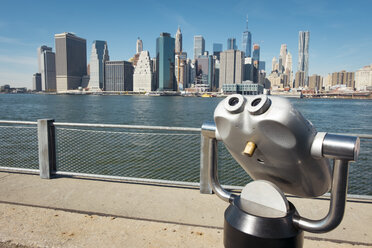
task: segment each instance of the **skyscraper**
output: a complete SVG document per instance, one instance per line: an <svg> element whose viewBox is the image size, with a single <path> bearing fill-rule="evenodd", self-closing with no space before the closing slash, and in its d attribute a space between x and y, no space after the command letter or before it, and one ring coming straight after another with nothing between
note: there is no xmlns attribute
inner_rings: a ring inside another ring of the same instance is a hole
<svg viewBox="0 0 372 248"><path fill-rule="evenodd" d="M42 90L41 83L41 75L40 73L36 73L34 74L33 75L33 90L37 92L41 91Z"/></svg>
<svg viewBox="0 0 372 248"><path fill-rule="evenodd" d="M153 72L152 68L150 55L148 51L142 51L140 54L139 59L135 68L133 76L133 91L138 92L149 92L155 90L153 84Z"/></svg>
<svg viewBox="0 0 372 248"><path fill-rule="evenodd" d="M99 90L104 88L104 66L105 62L109 60L109 57L107 43L106 41L95 40L92 45L92 49L90 59L90 73L89 88L92 90Z"/></svg>
<svg viewBox="0 0 372 248"><path fill-rule="evenodd" d="M236 50L227 50L223 52L221 52L220 57L221 57L220 64L219 81L220 87L225 84L238 84L242 83L244 76L244 54L242 51Z"/></svg>
<svg viewBox="0 0 372 248"><path fill-rule="evenodd" d="M303 71L304 73L304 78L305 84L307 87L308 83L308 78L309 58L309 31L300 31L299 34L299 41L298 64L298 71Z"/></svg>
<svg viewBox="0 0 372 248"><path fill-rule="evenodd" d="M186 63L187 57L187 53L183 52L179 54L176 54L175 57L175 74L177 82L178 90L183 90L187 84L186 81L186 73L187 68ZM177 45L177 40L176 43Z"/></svg>
<svg viewBox="0 0 372 248"><path fill-rule="evenodd" d="M260 59L260 46L257 44L253 44L253 55L252 57L253 61L259 61Z"/></svg>
<svg viewBox="0 0 372 248"><path fill-rule="evenodd" d="M285 72L288 76L288 83L292 88L293 81L293 77L292 60L292 56L290 52L288 52L286 58L285 68Z"/></svg>
<svg viewBox="0 0 372 248"><path fill-rule="evenodd" d="M223 50L223 45L219 43L213 43L213 55L217 57L218 61L220 58L220 52L224 51Z"/></svg>
<svg viewBox="0 0 372 248"><path fill-rule="evenodd" d="M55 35L56 59L56 81L57 91L65 91L73 89L77 89L81 85L82 77L87 74L87 68L86 45L86 40L75 35L71 33L62 33Z"/></svg>
<svg viewBox="0 0 372 248"><path fill-rule="evenodd" d="M142 52L143 50L143 43L141 39L140 38L140 37L137 38L136 47L136 52L137 54Z"/></svg>
<svg viewBox="0 0 372 248"><path fill-rule="evenodd" d="M174 53L175 49L175 39L171 37L169 33L161 33L157 39L156 46L156 63L157 85L158 90L176 90L176 86L174 73L175 65L175 57Z"/></svg>
<svg viewBox="0 0 372 248"><path fill-rule="evenodd" d="M180 28L179 26L176 34L175 43L175 52L176 54L180 54L182 51L182 34Z"/></svg>
<svg viewBox="0 0 372 248"><path fill-rule="evenodd" d="M246 24L246 29L243 33L242 40L242 50L245 54L245 57L251 57L251 41L252 37L250 32L248 30L248 17L247 15Z"/></svg>
<svg viewBox="0 0 372 248"><path fill-rule="evenodd" d="M227 50L237 50L236 39L234 38L228 38L227 43Z"/></svg>
<svg viewBox="0 0 372 248"><path fill-rule="evenodd" d="M273 73L276 69L277 71L277 65L278 63L276 57L274 56L272 60L272 71Z"/></svg>
<svg viewBox="0 0 372 248"><path fill-rule="evenodd" d="M38 65L39 69L38 69L41 76L41 90L46 91L55 91L56 89L56 73L55 58L55 54L56 53L52 52L52 47L42 46L38 48Z"/></svg>
<svg viewBox="0 0 372 248"><path fill-rule="evenodd" d="M133 89L133 71L134 69L132 63L131 63L127 61L106 61L105 64L105 85L104 87L105 91L132 91Z"/></svg>
<svg viewBox="0 0 372 248"><path fill-rule="evenodd" d="M279 60L279 72L282 73L285 71L286 60L287 56L287 46L286 44L282 44L281 46Z"/></svg>
<svg viewBox="0 0 372 248"><path fill-rule="evenodd" d="M203 55L205 50L205 41L203 37L204 36L199 35L195 35L197 36L194 36L194 59L195 59L199 58L197 57Z"/></svg>

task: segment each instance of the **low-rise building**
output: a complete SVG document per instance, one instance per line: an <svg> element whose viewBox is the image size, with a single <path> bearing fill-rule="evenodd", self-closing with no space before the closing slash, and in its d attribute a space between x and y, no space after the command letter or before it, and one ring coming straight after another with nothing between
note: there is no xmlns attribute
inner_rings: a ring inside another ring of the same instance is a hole
<svg viewBox="0 0 372 248"><path fill-rule="evenodd" d="M355 72L355 86L356 90L360 91L364 91L372 88L372 63L371 65L365 66Z"/></svg>

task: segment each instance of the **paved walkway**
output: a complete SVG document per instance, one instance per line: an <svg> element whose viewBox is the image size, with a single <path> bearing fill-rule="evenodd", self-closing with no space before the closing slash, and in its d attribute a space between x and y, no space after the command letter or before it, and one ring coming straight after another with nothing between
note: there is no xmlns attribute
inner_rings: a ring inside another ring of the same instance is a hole
<svg viewBox="0 0 372 248"><path fill-rule="evenodd" d="M0 173L0 247L15 248L17 244L28 247L223 247L222 240L223 211L228 205L214 195L202 195L195 189L156 186L94 180L66 178L56 178L46 181L35 175ZM305 234L305 247L372 247L372 201L363 202L348 202L344 220L338 228L328 234ZM290 198L301 214L306 217L317 218L323 217L326 213L329 202L321 199L315 200Z"/></svg>

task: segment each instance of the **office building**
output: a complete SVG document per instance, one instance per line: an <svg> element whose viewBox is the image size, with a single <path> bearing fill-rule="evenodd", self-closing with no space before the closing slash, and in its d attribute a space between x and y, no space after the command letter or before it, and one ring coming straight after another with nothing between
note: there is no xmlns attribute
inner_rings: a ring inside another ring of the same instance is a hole
<svg viewBox="0 0 372 248"><path fill-rule="evenodd" d="M327 75L323 80L323 86L326 91L330 90L330 89L332 85L332 74L327 74Z"/></svg>
<svg viewBox="0 0 372 248"><path fill-rule="evenodd" d="M290 52L288 52L286 56L285 67L285 72L293 72L292 67L292 56Z"/></svg>
<svg viewBox="0 0 372 248"><path fill-rule="evenodd" d="M236 39L234 38L228 38L227 43L227 50L237 50Z"/></svg>
<svg viewBox="0 0 372 248"><path fill-rule="evenodd" d="M354 88L355 84L355 73L353 72L347 72L344 70L341 71L332 73L332 86L337 85L346 85L346 87L349 87Z"/></svg>
<svg viewBox="0 0 372 248"><path fill-rule="evenodd" d="M253 53L252 57L253 61L259 61L260 59L260 46L257 44L253 44Z"/></svg>
<svg viewBox="0 0 372 248"><path fill-rule="evenodd" d="M220 58L220 54L223 50L223 45L220 43L213 43L213 55L217 57L218 61Z"/></svg>
<svg viewBox="0 0 372 248"><path fill-rule="evenodd" d="M266 66L265 61L259 61L259 65L258 70L261 71L265 71L265 64Z"/></svg>
<svg viewBox="0 0 372 248"><path fill-rule="evenodd" d="M287 55L287 46L286 44L282 44L281 46L279 58L279 71L280 73L284 73L285 72L285 68Z"/></svg>
<svg viewBox="0 0 372 248"><path fill-rule="evenodd" d="M182 53L182 35L180 27L179 26L175 37L175 53L178 54Z"/></svg>
<svg viewBox="0 0 372 248"><path fill-rule="evenodd" d="M278 62L275 56L274 56L272 60L272 71L271 69L272 72L277 71L278 73Z"/></svg>
<svg viewBox="0 0 372 248"><path fill-rule="evenodd" d="M42 85L41 78L41 73L36 73L34 74L33 75L33 91L40 92L38 91L42 91L42 88L41 83Z"/></svg>
<svg viewBox="0 0 372 248"><path fill-rule="evenodd" d="M140 38L140 37L137 38L136 47L136 54L138 54L142 52L143 50L143 43L141 39Z"/></svg>
<svg viewBox="0 0 372 248"><path fill-rule="evenodd" d="M175 67L175 39L171 37L169 33L161 33L157 39L156 46L156 65L157 85L157 89L163 91L168 90L172 91L177 89L175 77L174 73Z"/></svg>
<svg viewBox="0 0 372 248"><path fill-rule="evenodd" d="M138 92L148 92L156 90L153 84L153 72L152 68L150 55L148 51L142 51L140 54L139 59L137 63L137 65L134 70L133 79L133 91Z"/></svg>
<svg viewBox="0 0 372 248"><path fill-rule="evenodd" d="M226 50L226 51L220 53L220 64L219 81L220 87L225 84L238 84L242 83L244 76L244 52L237 50Z"/></svg>
<svg viewBox="0 0 372 248"><path fill-rule="evenodd" d="M56 85L57 91L65 91L74 89L78 89L81 85L82 77L87 74L87 67L86 44L86 40L75 35L71 33L63 33L55 35L55 41L56 53L55 57L56 63Z"/></svg>
<svg viewBox="0 0 372 248"><path fill-rule="evenodd" d="M369 90L372 91L372 63L371 65L365 66L355 72L355 86L356 90L361 91Z"/></svg>
<svg viewBox="0 0 372 248"><path fill-rule="evenodd" d="M297 71L295 77L295 83L294 88L300 88L300 87L302 88L306 86L305 83L306 82L305 79L305 72L303 71Z"/></svg>
<svg viewBox="0 0 372 248"><path fill-rule="evenodd" d="M251 52L252 42L251 44L252 37L251 32L248 31L248 17L247 15L246 24L246 29L243 33L242 38L242 51L245 53L245 57L251 57Z"/></svg>
<svg viewBox="0 0 372 248"><path fill-rule="evenodd" d="M109 57L107 43L106 41L95 40L92 45L92 49L90 59L90 73L89 86L90 90L94 91L101 90L104 88L104 66L106 61L109 61Z"/></svg>
<svg viewBox="0 0 372 248"><path fill-rule="evenodd" d="M183 90L187 84L187 66L186 62L187 58L187 53L183 52L182 53L176 54L175 57L175 74L178 90Z"/></svg>
<svg viewBox="0 0 372 248"><path fill-rule="evenodd" d="M213 56L205 54L206 55L201 56L196 60L197 62L197 82L198 84L202 84L205 89L212 90L214 83L214 74L215 68Z"/></svg>
<svg viewBox="0 0 372 248"><path fill-rule="evenodd" d="M127 61L106 61L105 64L105 85L104 90L107 91L132 91L133 89L133 73L134 69L133 64Z"/></svg>
<svg viewBox="0 0 372 248"><path fill-rule="evenodd" d="M38 48L38 72L40 73L41 77L41 90L44 91L50 92L51 91L55 91L56 89L56 71L55 58L55 54L56 53L52 52L52 47L42 46Z"/></svg>
<svg viewBox="0 0 372 248"><path fill-rule="evenodd" d="M216 57L214 61L214 74L213 78L214 76L212 87L212 91L218 91L218 90L220 87L219 83L220 67L220 60L216 59L218 57Z"/></svg>
<svg viewBox="0 0 372 248"><path fill-rule="evenodd" d="M291 86L289 87L292 87L293 79L292 61L292 56L290 52L288 52L286 58L285 68L285 72L284 72L287 76L288 74L288 82L287 84Z"/></svg>
<svg viewBox="0 0 372 248"><path fill-rule="evenodd" d="M246 81L241 84L226 84L222 86L222 92L226 94L233 94L250 95L254 95L263 94L264 87L263 84L260 84L254 83L251 81Z"/></svg>
<svg viewBox="0 0 372 248"><path fill-rule="evenodd" d="M190 86L196 83L196 79L197 71L197 63L195 59L193 59L190 64L190 72L189 70L190 76L190 80L189 82Z"/></svg>
<svg viewBox="0 0 372 248"><path fill-rule="evenodd" d="M198 58L198 56L200 56L204 54L205 50L205 41L203 37L204 36L199 35L195 35L197 36L194 36L194 59Z"/></svg>
<svg viewBox="0 0 372 248"><path fill-rule="evenodd" d="M309 31L300 31L299 34L299 41L298 64L298 71L302 71L304 72L305 82L306 87L308 84L308 80L309 60Z"/></svg>
<svg viewBox="0 0 372 248"><path fill-rule="evenodd" d="M245 57L244 62L244 81L253 81L253 74L254 66L253 68L252 58L250 57Z"/></svg>
<svg viewBox="0 0 372 248"><path fill-rule="evenodd" d="M308 88L312 90L318 91L322 89L323 82L323 78L319 75L313 74L313 75L309 77L309 84Z"/></svg>

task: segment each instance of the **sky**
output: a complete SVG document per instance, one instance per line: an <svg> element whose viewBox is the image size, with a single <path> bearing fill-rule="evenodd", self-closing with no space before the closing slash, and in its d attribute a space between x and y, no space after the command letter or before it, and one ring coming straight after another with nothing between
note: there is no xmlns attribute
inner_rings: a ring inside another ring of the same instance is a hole
<svg viewBox="0 0 372 248"><path fill-rule="evenodd" d="M309 75L318 74L324 76L330 73L343 70L354 71L372 63L372 0L337 1L315 0L310 1L298 0L279 1L275 0L258 0L254 1L238 0L220 0L208 1L194 0L182 1L178 0L106 1L52 0L1 0L0 9L0 85L9 84L13 87L23 87L32 88L32 75L37 72L37 48L43 45L51 46L55 52L54 33L72 32L87 40L87 57L88 63L93 40L105 40L108 44L110 60L129 60L135 53L137 36L143 40L144 50L149 50L151 58L155 56L157 38L161 32L167 32L174 36L179 25L183 36L183 50L187 52L189 57L193 59L193 35L201 35L205 38L206 50L212 52L212 43L221 43L226 50L227 39L231 37L236 38L238 47L241 48L242 33L245 29L247 14L249 18L249 30L252 34L252 42L261 45L260 60L266 61L266 71L271 72L271 62L274 55L278 58L281 44L287 44L288 51L293 55L293 72L297 72L298 50L298 32L306 30L310 31L309 53Z"/></svg>

